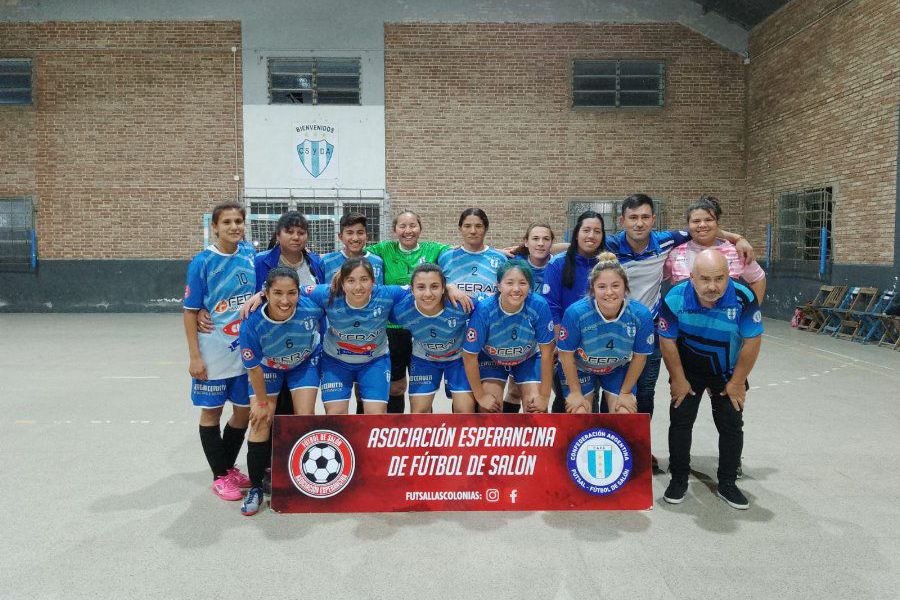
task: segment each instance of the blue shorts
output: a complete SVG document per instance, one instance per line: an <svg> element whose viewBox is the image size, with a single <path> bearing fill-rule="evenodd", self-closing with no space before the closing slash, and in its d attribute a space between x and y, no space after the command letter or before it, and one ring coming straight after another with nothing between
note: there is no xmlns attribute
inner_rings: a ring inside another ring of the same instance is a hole
<svg viewBox="0 0 900 600"><path fill-rule="evenodd" d="M216 408L224 406L225 402L229 401L238 406L249 406L249 387L247 373L230 378L205 380L192 379L191 399L194 406L205 408Z"/></svg>
<svg viewBox="0 0 900 600"><path fill-rule="evenodd" d="M390 357L386 355L364 364L350 364L323 353L321 363L322 378L321 380L322 402L339 401L350 401L354 382L358 383L360 398L365 401L388 402L391 373Z"/></svg>
<svg viewBox="0 0 900 600"><path fill-rule="evenodd" d="M534 355L515 365L506 366L497 364L487 355L483 353L479 353L479 365L480 375L482 380L491 379L505 382L511 375L516 384L535 383L541 383L540 365L541 359L541 353L537 351Z"/></svg>
<svg viewBox="0 0 900 600"><path fill-rule="evenodd" d="M599 375L579 370L578 373L581 386L582 395L586 395L595 391L598 385L605 392L618 396L621 390L621 387L628 369L628 365L624 365L614 369L608 373L600 374ZM569 394L569 389L561 366L557 364L557 373L559 377L563 393L566 398ZM636 384L632 389L632 393L636 393Z"/></svg>
<svg viewBox="0 0 900 600"><path fill-rule="evenodd" d="M472 392L466 375L462 357L449 361L442 362L438 361L431 361L413 355L409 369L409 396L433 395L439 389L442 378L446 380L449 394Z"/></svg>
<svg viewBox="0 0 900 600"><path fill-rule="evenodd" d="M319 389L321 377L319 367L319 356L314 355L300 364L289 370L273 369L261 364L265 380L266 395L277 395L286 381L289 390L304 389L310 388ZM255 396L251 389L251 396Z"/></svg>

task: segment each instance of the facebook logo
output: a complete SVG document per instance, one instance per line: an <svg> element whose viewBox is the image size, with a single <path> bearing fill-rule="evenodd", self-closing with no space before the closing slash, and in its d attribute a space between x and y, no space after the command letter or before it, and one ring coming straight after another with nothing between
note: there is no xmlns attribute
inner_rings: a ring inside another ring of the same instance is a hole
<svg viewBox="0 0 900 600"><path fill-rule="evenodd" d="M509 494L510 502L515 505L518 494L518 493L517 489L512 489Z"/></svg>

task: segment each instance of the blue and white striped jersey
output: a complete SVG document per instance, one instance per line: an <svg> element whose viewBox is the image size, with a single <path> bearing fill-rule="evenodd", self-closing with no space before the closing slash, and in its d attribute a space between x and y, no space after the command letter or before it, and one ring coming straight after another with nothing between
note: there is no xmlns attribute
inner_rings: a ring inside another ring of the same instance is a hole
<svg viewBox="0 0 900 600"><path fill-rule="evenodd" d="M470 314L446 301L441 312L434 316L428 316L421 313L416 305L414 296L410 295L394 306L390 320L411 332L413 340L413 355L424 359L441 362L456 360L461 354L462 346Z"/></svg>
<svg viewBox="0 0 900 600"><path fill-rule="evenodd" d="M289 370L302 363L316 351L320 342L319 323L324 314L323 309L307 297L299 297L296 309L290 317L283 321L272 320L267 314L268 304L250 314L241 326L240 335L241 354L244 367L249 369L262 365L272 369Z"/></svg>
<svg viewBox="0 0 900 600"><path fill-rule="evenodd" d="M587 297L569 306L565 313L560 327L558 346L560 351L574 352L575 361L579 370L599 374L604 374L629 363L633 353L642 354L653 354L655 339L653 319L648 309L635 300L626 300L618 316L612 320L606 320L600 312L593 298Z"/></svg>
<svg viewBox="0 0 900 600"><path fill-rule="evenodd" d="M397 286L374 286L369 302L364 307L356 308L349 306L344 295L337 296L329 306L330 285L319 285L306 288L302 293L323 309L328 320L328 324L323 339L323 351L329 356L348 363L357 364L365 364L388 353L388 343L385 329L393 306L409 294L408 288Z"/></svg>
<svg viewBox="0 0 900 600"><path fill-rule="evenodd" d="M440 255L437 262L443 271L448 283L456 285L459 289L474 299L479 300L497 293L497 271L508 259L504 254L489 246L477 253L470 252L461 247L447 251Z"/></svg>
<svg viewBox="0 0 900 600"><path fill-rule="evenodd" d="M470 320L463 349L467 353L477 353L482 351L499 365L516 365L531 357L538 351L538 345L552 342L554 338L554 325L548 304L540 295L530 293L519 311L512 314L506 313L500 306L499 296L491 296L478 303Z"/></svg>
<svg viewBox="0 0 900 600"><path fill-rule="evenodd" d="M254 249L252 245L242 242L233 254L225 254L212 245L196 255L189 264L183 305L186 310L206 309L209 313L215 330L209 334L199 333L198 340L201 356L206 364L208 377L212 379L223 379L237 376L245 373L239 352L240 306L254 294L255 286Z"/></svg>

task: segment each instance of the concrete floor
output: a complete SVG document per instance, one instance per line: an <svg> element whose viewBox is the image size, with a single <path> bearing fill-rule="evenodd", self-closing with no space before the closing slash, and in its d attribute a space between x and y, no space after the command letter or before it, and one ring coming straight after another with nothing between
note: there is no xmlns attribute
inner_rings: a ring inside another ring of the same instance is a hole
<svg viewBox="0 0 900 600"><path fill-rule="evenodd" d="M735 511L713 496L717 437L707 408L695 427L693 477L687 501L675 508L660 501L668 476L654 476L655 510L635 513L457 513L308 516L263 512L251 519L240 516L238 503L224 503L209 492L209 476L196 434L196 414L188 400L187 358L179 314L155 315L0 315L0 426L7 490L0 530L0 598L392 598L580 599L585 598L897 598L900 594L900 353L798 332L779 322L769 322L747 407L743 488L753 503L750 511ZM654 448L665 466L667 413L664 409L653 420ZM668 398L662 375L657 398L660 405Z"/></svg>

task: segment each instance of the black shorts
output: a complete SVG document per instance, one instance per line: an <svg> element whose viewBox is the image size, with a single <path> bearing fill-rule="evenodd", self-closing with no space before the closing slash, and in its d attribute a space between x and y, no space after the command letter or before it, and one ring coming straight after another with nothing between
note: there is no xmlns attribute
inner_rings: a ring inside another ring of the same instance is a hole
<svg viewBox="0 0 900 600"><path fill-rule="evenodd" d="M407 372L411 362L412 354L412 336L410 330L395 328L387 328L387 333L391 365L391 381L397 381L407 377Z"/></svg>

